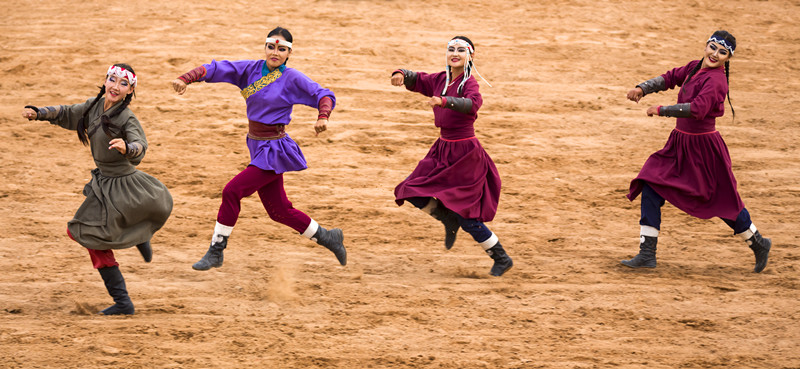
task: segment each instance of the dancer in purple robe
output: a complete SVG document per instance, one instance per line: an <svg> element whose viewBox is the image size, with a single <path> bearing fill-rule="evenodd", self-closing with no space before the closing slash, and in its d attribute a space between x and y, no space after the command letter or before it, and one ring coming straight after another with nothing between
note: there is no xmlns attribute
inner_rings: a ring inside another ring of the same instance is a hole
<svg viewBox="0 0 800 369"><path fill-rule="evenodd" d="M405 86L408 90L420 93L430 98L429 104L433 109L435 126L440 127L440 136L410 175L395 188L396 203L401 206L405 200L443 223L445 227L445 245L448 250L453 246L459 227L469 233L494 261L490 274L499 277L513 266L512 260L506 253L498 238L484 223L492 220L496 213L500 194L501 182L495 165L475 136L474 125L482 100L477 81L471 74L475 70L473 65L474 45L467 37L457 36L448 42L446 53L446 70L435 74L399 69L393 72L390 82L396 86Z"/></svg>
<svg viewBox="0 0 800 369"><path fill-rule="evenodd" d="M704 219L719 217L739 236L746 242L755 254L755 272L761 272L766 266L771 245L771 240L762 236L753 223L737 191L737 183L732 172L729 152L720 134L715 128L715 118L724 115L724 101L728 93L729 60L733 57L736 46L735 38L729 33L721 30L716 32L708 39L702 60L696 60L638 85L627 93L627 99L637 102L645 95L681 86L677 104L669 106L651 106L647 111L647 116L677 117L675 128L670 135L665 147L650 156L637 176L631 183L628 198L632 201L641 193L641 215L640 252L633 259L620 261L624 265L635 268L656 268L656 248L661 220L661 206L667 201L690 215Z"/></svg>
<svg viewBox="0 0 800 369"><path fill-rule="evenodd" d="M293 229L302 235L324 246L334 253L341 265L346 265L346 252L342 230L338 228L327 230L300 210L294 209L284 190L283 173L307 169L306 161L299 147L285 131L285 126L290 123L293 104L302 104L319 109L318 119L314 127L317 135L327 129L328 119L335 104L334 94L298 71L286 66L292 47L293 37L286 28L277 27L269 33L266 40L264 60L218 61L214 60L190 71L173 81L173 87L177 93L183 94L190 83L201 81L210 83L225 82L238 86L245 101L249 128L246 140L250 155L250 162L246 169L233 178L223 189L222 200L209 249L202 259L192 266L197 270L207 270L213 267L220 267L223 262L223 251L239 216L241 199L257 192L270 218Z"/></svg>

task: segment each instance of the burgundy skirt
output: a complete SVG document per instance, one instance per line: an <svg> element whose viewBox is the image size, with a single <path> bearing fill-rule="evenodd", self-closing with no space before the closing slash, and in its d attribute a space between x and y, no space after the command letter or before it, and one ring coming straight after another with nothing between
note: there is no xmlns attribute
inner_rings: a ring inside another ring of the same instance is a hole
<svg viewBox="0 0 800 369"><path fill-rule="evenodd" d="M441 201L445 206L467 219L476 219L482 222L491 221L496 215L501 187L501 181L497 170L492 160L475 137L458 140L447 140L440 138L435 142L424 159L420 161L414 171L394 189L397 204L402 205L405 199L416 197L434 197Z"/></svg>
<svg viewBox="0 0 800 369"><path fill-rule="evenodd" d="M683 132L675 129L671 134L664 148L654 153L648 158L637 177L631 183L628 199L632 201L641 193L644 181L667 201L683 211L693 216L704 219L715 217L734 220L744 207L737 190L737 183L732 172L729 152L719 132L715 131L697 134Z"/></svg>

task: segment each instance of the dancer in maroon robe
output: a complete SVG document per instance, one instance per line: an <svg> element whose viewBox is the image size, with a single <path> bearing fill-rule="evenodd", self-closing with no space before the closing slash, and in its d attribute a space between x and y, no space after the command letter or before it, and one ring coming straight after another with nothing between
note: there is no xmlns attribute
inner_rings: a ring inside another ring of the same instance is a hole
<svg viewBox="0 0 800 369"><path fill-rule="evenodd" d="M482 100L477 81L472 77L474 46L470 40L463 36L457 36L448 43L446 52L447 70L435 74L399 69L393 72L391 81L394 86L405 86L408 90L420 93L431 98L428 104L433 108L435 125L440 128L440 136L412 173L395 188L396 202L400 205L408 201L443 223L445 227L445 245L448 250L452 247L459 227L469 233L495 262L489 273L494 276L500 276L512 267L513 263L501 245L498 238L484 223L492 220L496 213L500 194L501 182L495 165L475 136L474 125Z"/></svg>
<svg viewBox="0 0 800 369"><path fill-rule="evenodd" d="M690 215L704 219L715 217L723 219L749 246L755 254L755 272L760 272L766 267L771 240L762 236L753 223L737 191L737 184L731 169L731 161L728 150L720 134L715 128L715 118L724 115L724 102L728 92L729 59L733 57L736 45L735 38L726 31L716 31L707 42L702 60L696 60L638 85L627 93L627 99L637 102L646 94L662 91L680 86L677 104L669 106L651 106L647 111L647 116L677 117L676 124L664 148L651 155L636 178L631 183L628 197L632 202L641 192L641 224L640 253L632 259L621 261L624 265L635 268L656 268L656 247L661 219L661 206L667 201Z"/></svg>

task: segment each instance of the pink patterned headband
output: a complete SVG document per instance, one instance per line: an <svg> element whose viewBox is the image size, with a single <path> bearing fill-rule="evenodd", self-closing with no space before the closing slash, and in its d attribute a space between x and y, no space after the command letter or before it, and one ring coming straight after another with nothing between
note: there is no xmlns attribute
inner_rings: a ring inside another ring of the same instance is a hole
<svg viewBox="0 0 800 369"><path fill-rule="evenodd" d="M108 68L107 75L108 76L112 75L116 76L120 78L127 78L131 85L134 87L137 85L137 78L135 74L128 70L119 66L112 65Z"/></svg>

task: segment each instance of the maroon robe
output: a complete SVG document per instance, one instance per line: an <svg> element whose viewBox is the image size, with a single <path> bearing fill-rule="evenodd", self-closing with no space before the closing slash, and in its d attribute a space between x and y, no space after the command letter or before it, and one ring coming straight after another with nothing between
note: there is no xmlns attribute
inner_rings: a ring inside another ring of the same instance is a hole
<svg viewBox="0 0 800 369"><path fill-rule="evenodd" d="M730 156L726 145L719 133L715 128L715 118L724 115L724 101L728 91L728 85L724 67L714 68L702 68L684 85L685 80L689 73L701 60L695 60L683 67L673 69L662 75L668 90L681 85L677 103L691 103L691 118L677 118L676 127L671 133L664 148L654 153L648 158L637 177L630 183L630 191L627 197L632 201L639 195L645 182L667 201L683 211L693 216L704 219L715 217L734 220L744 207L737 190L737 183L732 172Z"/></svg>
<svg viewBox="0 0 800 369"><path fill-rule="evenodd" d="M497 211L501 186L500 177L492 160L483 148L474 133L474 123L477 118L477 112L483 103L478 84L474 76L468 79L461 94L456 93L463 76L457 76L452 86L447 89L445 96L464 97L472 100L472 111L467 114L441 107L433 107L435 126L440 127L440 138L436 140L426 156L418 164L414 171L395 188L396 203L401 206L405 199L416 197L435 197L447 207L467 219L476 219L483 222L492 221ZM440 96L445 83L446 75L444 71L434 74L418 72L415 87L408 89L429 97Z"/></svg>

